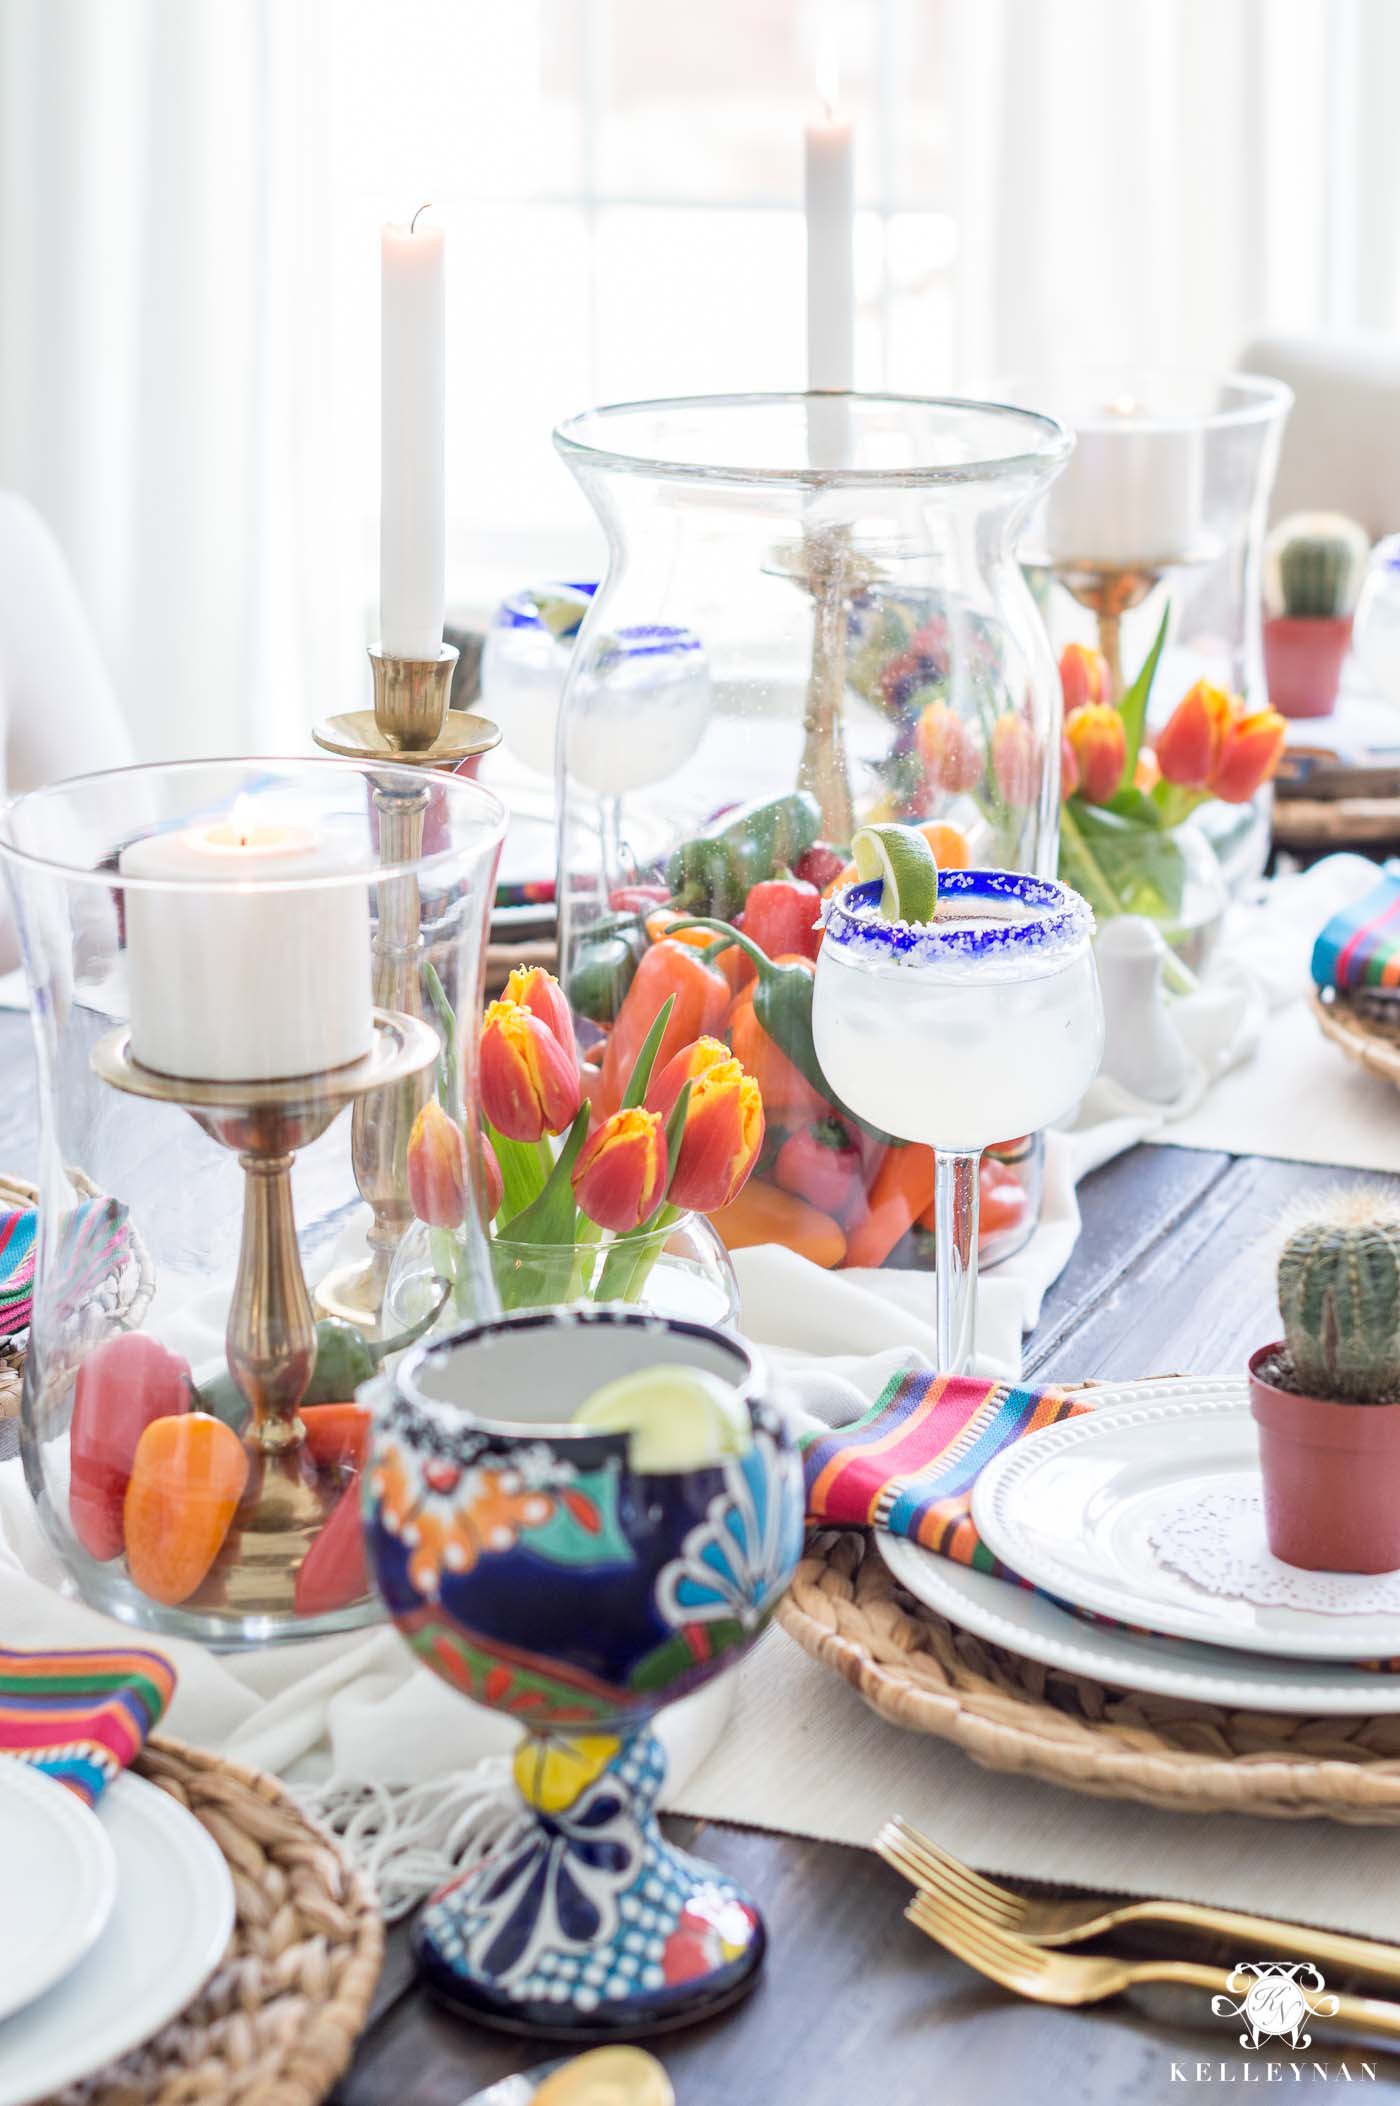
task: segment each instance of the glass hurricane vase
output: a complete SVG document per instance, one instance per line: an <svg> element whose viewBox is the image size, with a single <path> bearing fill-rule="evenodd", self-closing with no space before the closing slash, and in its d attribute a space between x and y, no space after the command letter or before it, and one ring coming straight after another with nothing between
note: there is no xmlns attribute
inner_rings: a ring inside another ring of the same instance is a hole
<svg viewBox="0 0 1400 2106"><path fill-rule="evenodd" d="M845 871L857 827L879 819L928 824L939 861L1053 875L1059 818L1060 688L1045 632L1015 555L1022 520L1065 461L1072 442L1053 417L984 402L857 395L751 395L643 403L593 410L562 425L555 441L607 530L610 566L584 614L561 705L559 898L564 979L585 1038L595 1044L616 1029L632 1049L670 987L645 957L667 928L662 908L745 926L753 940L816 958L815 907ZM706 981L690 972L673 1021L675 1040L718 1031L761 1063L770 1148L742 1217L792 1246L843 1252L888 1153L880 1135L851 1117L787 1041L771 1057L743 1011L743 971L716 985L717 949ZM599 681L618 657L618 638L652 632L691 639L708 672L705 692L657 682L639 688L623 756L590 738ZM826 1198L835 1111L859 1160L853 1189L840 1206ZM871 1258L867 1234L849 1262L926 1263L928 1245L910 1217L906 1234ZM1034 1227L1039 1151L1017 1148L1026 1202L1003 1250ZM788 884L794 872L804 890L787 898L781 939L762 923L756 887ZM773 1169L786 1140L811 1171ZM623 1079L604 1056L602 1109Z"/></svg>
<svg viewBox="0 0 1400 2106"><path fill-rule="evenodd" d="M380 1350L362 1328L317 1316L319 1290L337 1270L372 1268L374 1239L397 1235L410 1217L402 1177L408 1128L443 1059L434 999L466 1020L454 1082L471 1123L486 925L505 812L489 791L451 777L432 784L432 837L421 855L393 861L381 806L430 798L421 771L325 761L246 760L145 767L68 781L12 800L0 817L0 846L21 932L38 1060L41 1137L37 1265L22 1406L22 1460L43 1528L85 1600L130 1624L223 1647L337 1631L381 1615L361 1549L358 1472L363 1424L352 1400ZM462 1263L490 1296L490 1264L473 1222L462 1237Z"/></svg>

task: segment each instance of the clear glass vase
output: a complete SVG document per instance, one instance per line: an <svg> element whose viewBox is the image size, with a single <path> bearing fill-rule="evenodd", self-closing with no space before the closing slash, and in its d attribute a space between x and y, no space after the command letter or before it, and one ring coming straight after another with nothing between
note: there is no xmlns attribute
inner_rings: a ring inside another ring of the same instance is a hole
<svg viewBox="0 0 1400 2106"><path fill-rule="evenodd" d="M753 941L815 959L815 909L846 868L854 830L871 819L928 823L939 859L1051 875L1057 851L1061 693L1047 639L1015 554L1022 521L1069 453L1069 437L1051 417L987 403L852 395L708 397L597 409L567 422L555 441L607 529L610 565L583 618L561 706L559 899L564 980L588 1040L634 1044L668 991L677 993L672 1043L717 1031L761 1077L769 1132L765 1158L726 1236L772 1240L870 1263L871 1234L858 1235L890 1152L883 1139L844 1115L791 1057L794 1047L752 1032L743 967L717 942L695 973L676 960L674 985L650 955L667 942L667 910L743 925ZM587 725L619 638L651 630L692 639L709 675L703 716L662 680L637 689L626 773L602 781ZM1034 1227L1039 1154L1014 1137L1012 1176L1025 1175L1026 1208L1006 1250ZM876 1262L927 1263L928 1239L914 1234L918 1208ZM624 1063L603 1049L602 1108ZM860 1158L836 1192L829 1157Z"/></svg>
<svg viewBox="0 0 1400 2106"><path fill-rule="evenodd" d="M506 814L480 786L399 767L251 760L147 767L73 780L15 799L0 816L0 846L22 936L38 1059L41 1124L40 1232L22 1411L24 1469L45 1531L86 1600L133 1625L226 1646L342 1630L380 1614L362 1553L357 1475L367 1429L353 1399L388 1342L318 1312L328 1279L373 1269L377 1243L408 1222L404 1151L415 1108L435 1086L456 1092L472 1133L476 1035L492 885ZM421 854L389 861L407 803L428 823ZM485 1238L471 1217L461 1239L464 1265L492 1293ZM449 1075L438 1018L460 1016Z"/></svg>

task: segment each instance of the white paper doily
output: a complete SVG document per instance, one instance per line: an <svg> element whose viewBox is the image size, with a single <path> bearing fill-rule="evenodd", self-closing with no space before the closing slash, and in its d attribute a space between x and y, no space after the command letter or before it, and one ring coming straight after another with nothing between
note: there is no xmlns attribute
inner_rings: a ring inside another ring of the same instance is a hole
<svg viewBox="0 0 1400 2106"><path fill-rule="evenodd" d="M1156 1520L1148 1539L1158 1562L1207 1593L1264 1606L1279 1606L1336 1616L1400 1613L1400 1571L1381 1574L1352 1574L1305 1570L1276 1559L1268 1549L1261 1495L1256 1491L1215 1491L1181 1503Z"/></svg>

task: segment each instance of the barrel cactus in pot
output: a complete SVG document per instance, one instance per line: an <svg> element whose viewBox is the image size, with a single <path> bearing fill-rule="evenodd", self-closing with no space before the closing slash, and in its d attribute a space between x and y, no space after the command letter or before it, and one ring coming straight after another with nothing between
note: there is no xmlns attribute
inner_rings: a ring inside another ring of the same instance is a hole
<svg viewBox="0 0 1400 2106"><path fill-rule="evenodd" d="M1400 1569L1400 1204L1369 1189L1339 1193L1292 1225L1278 1259L1278 1293L1285 1338L1254 1353L1250 1362L1251 1409L1258 1427L1267 1529L1273 1554L1305 1569L1372 1572Z"/></svg>
<svg viewBox="0 0 1400 2106"><path fill-rule="evenodd" d="M1334 709L1342 667L1351 643L1352 622L1370 545L1364 529L1344 515L1321 513L1289 517L1276 528L1269 545L1267 581L1271 612L1263 627L1269 702L1284 715L1297 718L1328 715Z"/></svg>

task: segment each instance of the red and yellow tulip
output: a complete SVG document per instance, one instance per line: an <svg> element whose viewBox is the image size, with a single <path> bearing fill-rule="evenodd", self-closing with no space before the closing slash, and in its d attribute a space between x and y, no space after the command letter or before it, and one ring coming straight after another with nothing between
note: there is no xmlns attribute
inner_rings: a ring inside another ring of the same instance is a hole
<svg viewBox="0 0 1400 2106"><path fill-rule="evenodd" d="M604 1228L623 1234L648 1220L664 1197L668 1166L665 1121L659 1113L640 1107L618 1110L600 1124L590 1136L572 1171L572 1186L577 1203L592 1220Z"/></svg>
<svg viewBox="0 0 1400 2106"><path fill-rule="evenodd" d="M1245 803L1275 773L1285 747L1286 727L1283 717L1276 711L1268 708L1248 713L1241 711L1232 714L1210 787L1213 795L1226 803Z"/></svg>
<svg viewBox="0 0 1400 2106"><path fill-rule="evenodd" d="M410 1132L407 1154L407 1178L410 1201L417 1218L431 1226L450 1229L460 1226L466 1213L467 1169L465 1142L461 1129L433 1098L420 1109ZM489 1148L485 1152L494 1165L495 1157Z"/></svg>
<svg viewBox="0 0 1400 2106"><path fill-rule="evenodd" d="M719 1038L706 1035L684 1047L654 1073L645 1096L645 1108L668 1118L685 1084L694 1082L708 1070L732 1058L730 1048Z"/></svg>
<svg viewBox="0 0 1400 2106"><path fill-rule="evenodd" d="M482 1107L491 1123L502 1135L523 1142L537 1142L545 1133L558 1134L570 1125L582 1103L579 1065L570 1029L566 1045L532 1008L507 998L490 1003L483 1021L480 1045L480 1087Z"/></svg>
<svg viewBox="0 0 1400 2106"><path fill-rule="evenodd" d="M946 702L932 702L924 708L917 723L915 735L916 747L932 787L951 795L972 790L980 780L983 767L982 752L975 733L959 714Z"/></svg>
<svg viewBox="0 0 1400 2106"><path fill-rule="evenodd" d="M542 967L516 967L508 977L501 999L527 1009L539 1020L566 1051L572 1052L575 1043L573 1020L569 1003L557 979Z"/></svg>
<svg viewBox="0 0 1400 2106"><path fill-rule="evenodd" d="M747 1181L762 1149L765 1127L763 1104L758 1082L733 1057L707 1065L692 1081L669 1200L673 1206L705 1212L732 1204Z"/></svg>
<svg viewBox="0 0 1400 2106"><path fill-rule="evenodd" d="M1020 715L1006 714L997 718L992 735L992 764L997 785L1005 802L1014 809L1024 809L1034 802L1037 788L1035 740L1029 723Z"/></svg>
<svg viewBox="0 0 1400 2106"><path fill-rule="evenodd" d="M1086 705L1108 704L1111 700L1109 671L1106 659L1100 652L1084 644L1070 643L1060 657L1059 668L1065 709L1067 713Z"/></svg>
<svg viewBox="0 0 1400 2106"><path fill-rule="evenodd" d="M1073 709L1066 720L1065 735L1075 758L1078 794L1089 804L1105 804L1114 796L1120 787L1126 762L1126 738L1123 720L1117 709L1104 702L1087 702Z"/></svg>
<svg viewBox="0 0 1400 2106"><path fill-rule="evenodd" d="M1187 691L1153 742L1163 780L1180 786L1204 792L1210 789L1232 713L1231 699L1224 690L1200 679Z"/></svg>

